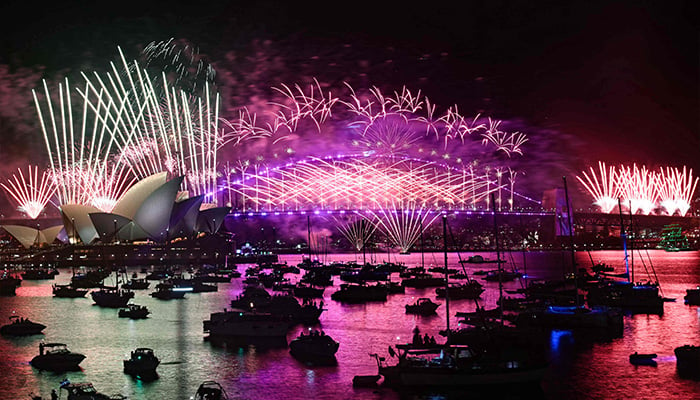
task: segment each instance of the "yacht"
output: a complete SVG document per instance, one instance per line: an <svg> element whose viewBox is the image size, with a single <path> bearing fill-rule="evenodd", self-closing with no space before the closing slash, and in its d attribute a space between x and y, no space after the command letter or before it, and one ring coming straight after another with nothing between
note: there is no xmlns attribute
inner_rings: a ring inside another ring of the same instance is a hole
<svg viewBox="0 0 700 400"><path fill-rule="evenodd" d="M211 381L204 381L199 387L193 398L195 400L227 400L228 398L227 394L223 388L217 382Z"/></svg>
<svg viewBox="0 0 700 400"><path fill-rule="evenodd" d="M466 283L449 284L447 288L441 287L436 288L436 296L439 298L445 298L447 293L451 299L477 299L485 290L481 284L475 280L470 281Z"/></svg>
<svg viewBox="0 0 700 400"><path fill-rule="evenodd" d="M10 323L1 327L0 328L0 334L11 336L20 336L37 335L41 333L47 325L40 324L33 322L26 318L22 318L17 315L10 316Z"/></svg>
<svg viewBox="0 0 700 400"><path fill-rule="evenodd" d="M130 353L130 359L123 359L124 373L137 376L137 377L146 376L152 376L156 375L156 369L160 363L160 361L155 355L152 349L148 348L138 348Z"/></svg>
<svg viewBox="0 0 700 400"><path fill-rule="evenodd" d="M290 342L289 346L291 355L299 360L315 362L336 362L335 355L339 347L339 343L334 340L323 332L314 330L305 335L303 331L298 337Z"/></svg>
<svg viewBox="0 0 700 400"><path fill-rule="evenodd" d="M146 278L132 278L122 285L123 288L133 290L144 290L149 288L150 284Z"/></svg>
<svg viewBox="0 0 700 400"><path fill-rule="evenodd" d="M157 298L161 300L182 299L184 298L186 293L192 291L191 287L187 288L183 287L175 287L172 283L168 282L162 282L156 285L155 291L150 294L153 297Z"/></svg>
<svg viewBox="0 0 700 400"><path fill-rule="evenodd" d="M126 397L118 395L109 396L98 392L90 382L78 382L74 383L66 382L61 384L61 389L68 392L67 400L124 400Z"/></svg>
<svg viewBox="0 0 700 400"><path fill-rule="evenodd" d="M33 322L28 319L22 318L18 316L14 315L10 317L11 323L0 327L0 334L11 336L25 336L39 334L46 326L42 324Z"/></svg>
<svg viewBox="0 0 700 400"><path fill-rule="evenodd" d="M405 309L407 314L430 315L436 314L436 311L440 304L432 302L429 298L419 298L413 304L409 304L405 305Z"/></svg>
<svg viewBox="0 0 700 400"><path fill-rule="evenodd" d="M398 352L396 365L388 365L383 358L373 355L377 361L379 374L385 377L385 384L390 386L411 387L467 387L478 386L533 383L542 380L548 364L525 357L515 357L510 358L503 352L476 349L466 345L445 345L426 348L416 348L411 345L396 345Z"/></svg>
<svg viewBox="0 0 700 400"><path fill-rule="evenodd" d="M30 364L36 368L42 370L58 371L79 370L79 365L85 358L84 354L75 353L68 350L67 345L62 343L42 343L39 344L39 355L35 356L31 361Z"/></svg>
<svg viewBox="0 0 700 400"><path fill-rule="evenodd" d="M134 292L127 289L121 289L117 286L113 287L103 287L97 290L91 291L91 296L96 305L101 307L116 308L126 307L128 303L134 296Z"/></svg>
<svg viewBox="0 0 700 400"><path fill-rule="evenodd" d="M234 309L210 314L210 319L203 321L203 332L209 333L210 337L240 341L247 343L259 340L282 340L286 342L286 337L289 327L289 320L269 313L261 313L254 311L248 311L241 309Z"/></svg>
<svg viewBox="0 0 700 400"><path fill-rule="evenodd" d="M119 309L118 316L121 318L139 319L143 319L147 318L150 312L146 306L139 305L131 303L126 305L126 308Z"/></svg>
<svg viewBox="0 0 700 400"><path fill-rule="evenodd" d="M380 285L352 284L341 284L340 289L331 295L331 299L342 302L357 303L368 301L386 301L387 299L388 290L386 286Z"/></svg>
<svg viewBox="0 0 700 400"><path fill-rule="evenodd" d="M60 285L55 283L52 287L52 292L54 297L65 298L75 298L84 297L88 293L89 289L76 287L71 284Z"/></svg>

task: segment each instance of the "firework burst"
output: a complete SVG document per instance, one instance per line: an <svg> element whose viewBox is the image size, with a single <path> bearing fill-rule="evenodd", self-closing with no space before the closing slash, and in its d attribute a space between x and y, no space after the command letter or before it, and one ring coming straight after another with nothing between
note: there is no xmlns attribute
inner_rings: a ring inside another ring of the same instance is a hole
<svg viewBox="0 0 700 400"><path fill-rule="evenodd" d="M4 183L0 183L0 186L17 202L19 210L24 213L32 219L36 219L43 210L57 189L49 172L45 171L39 177L39 167L29 165L26 177L23 173L21 169Z"/></svg>

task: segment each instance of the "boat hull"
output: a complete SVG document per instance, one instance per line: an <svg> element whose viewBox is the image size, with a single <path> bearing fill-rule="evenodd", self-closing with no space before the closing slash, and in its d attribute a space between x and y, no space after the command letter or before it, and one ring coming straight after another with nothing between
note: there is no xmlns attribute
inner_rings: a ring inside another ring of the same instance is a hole
<svg viewBox="0 0 700 400"><path fill-rule="evenodd" d="M41 370L56 371L71 371L80 369L79 364L85 359L84 355L76 353L72 353L68 354L64 354L56 355L48 354L36 356L31 360L30 364L34 367Z"/></svg>
<svg viewBox="0 0 700 400"><path fill-rule="evenodd" d="M380 368L380 374L395 384L405 387L463 387L482 386L503 385L533 383L541 381L547 369L546 367L528 368L499 369L498 371L485 371L442 368L423 368L413 369L409 368L395 369L396 367Z"/></svg>

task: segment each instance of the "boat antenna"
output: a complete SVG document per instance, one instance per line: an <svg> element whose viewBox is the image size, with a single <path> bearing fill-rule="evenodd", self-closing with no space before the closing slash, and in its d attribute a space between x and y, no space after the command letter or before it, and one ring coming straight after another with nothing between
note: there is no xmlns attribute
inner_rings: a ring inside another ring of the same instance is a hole
<svg viewBox="0 0 700 400"><path fill-rule="evenodd" d="M449 291L448 270L447 237L447 216L444 212L442 216L443 228L443 235L444 255L445 277L445 299L446 321L447 344L450 342L450 317L449 300L449 296L448 289Z"/></svg>

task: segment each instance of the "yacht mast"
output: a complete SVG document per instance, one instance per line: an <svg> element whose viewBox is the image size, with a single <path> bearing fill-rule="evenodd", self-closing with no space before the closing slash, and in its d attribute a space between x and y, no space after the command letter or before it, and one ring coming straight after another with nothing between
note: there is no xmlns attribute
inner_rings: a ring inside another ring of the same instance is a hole
<svg viewBox="0 0 700 400"><path fill-rule="evenodd" d="M443 214L442 218L443 224L443 242L444 248L445 286L445 299L446 321L447 343L451 342L450 341L450 325L449 292L448 269L447 239L447 215Z"/></svg>
<svg viewBox="0 0 700 400"><path fill-rule="evenodd" d="M569 202L568 189L566 181L566 176L562 177L564 186L566 204L567 214L567 221L569 238L570 252L571 257L572 269L574 274L575 292L575 304L578 308L580 306L579 302L578 287L578 277L576 267L575 257L574 240L573 235L574 235L572 223L571 210Z"/></svg>

